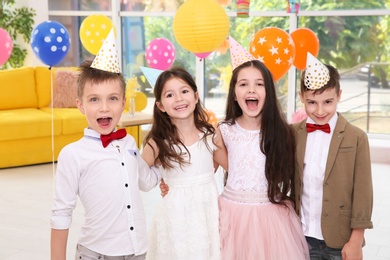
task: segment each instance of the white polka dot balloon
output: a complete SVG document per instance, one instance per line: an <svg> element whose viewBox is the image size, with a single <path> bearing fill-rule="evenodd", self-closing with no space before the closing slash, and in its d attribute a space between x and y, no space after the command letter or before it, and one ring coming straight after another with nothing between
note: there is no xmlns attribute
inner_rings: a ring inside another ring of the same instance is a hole
<svg viewBox="0 0 390 260"><path fill-rule="evenodd" d="M146 59L150 67L154 69L163 70L167 70L171 67L174 62L176 57L176 53L174 45L167 39L163 38L156 38L151 41L148 45L146 49Z"/></svg>
<svg viewBox="0 0 390 260"><path fill-rule="evenodd" d="M67 30L61 23L54 21L48 20L37 25L32 32L30 42L32 49L34 53L42 62L51 67L61 62L68 52L70 45L70 41L69 34Z"/></svg>

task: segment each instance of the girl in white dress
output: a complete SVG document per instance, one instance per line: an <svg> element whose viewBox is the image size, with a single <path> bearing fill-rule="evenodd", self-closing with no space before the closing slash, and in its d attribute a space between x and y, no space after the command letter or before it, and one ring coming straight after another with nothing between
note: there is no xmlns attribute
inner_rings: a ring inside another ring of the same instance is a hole
<svg viewBox="0 0 390 260"><path fill-rule="evenodd" d="M221 258L225 260L235 260L239 259L252 260L262 259L271 260L279 260L290 259L303 260L309 258L307 244L301 228L299 218L293 209L293 202L289 195L293 179L295 159L295 144L293 132L284 118L278 102L271 73L259 60L251 60L240 65L233 70L227 101L226 118L219 127L228 153L229 166L227 183L219 199L221 243Z"/></svg>
<svg viewBox="0 0 390 260"><path fill-rule="evenodd" d="M149 246L146 258L150 259L185 260L220 259L220 247L218 201L218 194L214 176L215 168L220 165L227 169L227 155L218 129L214 129L208 122L207 115L199 100L196 84L190 74L181 68L174 68L164 72L158 77L154 90L155 98L154 115L152 128L146 136L142 158L151 166L158 167L165 182L169 187L169 194L162 199L154 218L149 236Z"/></svg>

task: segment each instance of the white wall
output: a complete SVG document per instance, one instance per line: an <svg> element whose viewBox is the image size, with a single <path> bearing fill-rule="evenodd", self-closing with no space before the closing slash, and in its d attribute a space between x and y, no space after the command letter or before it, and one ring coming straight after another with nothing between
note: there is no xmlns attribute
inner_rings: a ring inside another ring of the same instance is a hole
<svg viewBox="0 0 390 260"><path fill-rule="evenodd" d="M48 14L48 0L17 0L19 1L15 1L15 7L23 7L32 8L35 10L36 14L35 19L34 17L35 23L33 27L33 28L42 22L48 20L49 15ZM30 44L26 43L24 43L23 39L21 37L15 40L19 44L28 51L28 55L26 58L25 62L25 66L44 66L44 65L35 55L32 51Z"/></svg>

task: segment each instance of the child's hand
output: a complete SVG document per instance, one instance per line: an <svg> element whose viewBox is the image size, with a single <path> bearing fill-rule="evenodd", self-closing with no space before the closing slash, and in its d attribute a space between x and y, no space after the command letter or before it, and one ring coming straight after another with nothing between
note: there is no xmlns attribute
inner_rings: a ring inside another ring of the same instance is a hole
<svg viewBox="0 0 390 260"><path fill-rule="evenodd" d="M161 191L161 196L163 197L168 193L169 189L168 185L166 185L163 179L162 179L159 186Z"/></svg>

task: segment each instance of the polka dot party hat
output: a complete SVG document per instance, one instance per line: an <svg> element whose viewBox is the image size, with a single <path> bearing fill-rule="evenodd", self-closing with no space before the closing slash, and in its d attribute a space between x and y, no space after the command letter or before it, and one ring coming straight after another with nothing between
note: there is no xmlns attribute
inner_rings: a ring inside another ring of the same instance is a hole
<svg viewBox="0 0 390 260"><path fill-rule="evenodd" d="M330 78L328 68L324 65L309 52L307 54L306 66L304 83L307 88L311 90L317 90L321 88L326 85Z"/></svg>
<svg viewBox="0 0 390 260"><path fill-rule="evenodd" d="M248 61L255 60L257 59L254 56L248 52L234 39L230 36L229 35L230 51L231 60L232 70L233 70L242 64Z"/></svg>
<svg viewBox="0 0 390 260"><path fill-rule="evenodd" d="M98 69L109 72L116 73L121 73L119 63L119 57L117 48L115 40L114 32L113 28L112 28L107 36L107 37L103 43L103 44L92 63L91 67L97 69Z"/></svg>

